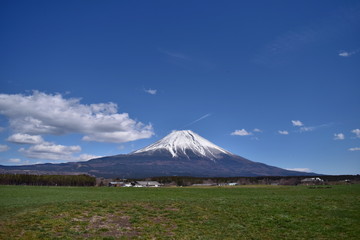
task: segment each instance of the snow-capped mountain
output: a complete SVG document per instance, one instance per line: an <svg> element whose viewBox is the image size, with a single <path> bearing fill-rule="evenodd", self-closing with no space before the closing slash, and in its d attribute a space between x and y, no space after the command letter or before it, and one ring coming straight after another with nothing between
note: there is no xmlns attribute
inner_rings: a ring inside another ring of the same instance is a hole
<svg viewBox="0 0 360 240"><path fill-rule="evenodd" d="M230 177L253 176L295 176L314 175L314 173L306 173L287 170L257 162L254 162L240 156L233 154L214 144L190 130L174 131L155 143L131 153L94 159L84 162L73 162L57 164L40 164L24 166L0 166L0 172L48 174L72 174L76 173L89 174L99 177L116 178L114 177L131 178L143 178L161 176L181 176L204 177Z"/></svg>
<svg viewBox="0 0 360 240"><path fill-rule="evenodd" d="M132 154L143 154L150 155L159 152L166 152L170 153L172 157L185 157L190 158L194 156L203 157L208 158L214 160L221 158L223 154L233 155L233 154L214 144L190 130L184 130L180 131L174 131L160 140L146 147L133 152Z"/></svg>

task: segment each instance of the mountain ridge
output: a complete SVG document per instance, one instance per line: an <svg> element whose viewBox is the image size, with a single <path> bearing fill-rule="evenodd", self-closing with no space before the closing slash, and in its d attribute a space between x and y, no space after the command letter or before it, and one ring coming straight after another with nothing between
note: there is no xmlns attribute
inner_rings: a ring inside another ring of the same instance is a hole
<svg viewBox="0 0 360 240"><path fill-rule="evenodd" d="M0 171L4 172L19 171L30 172L28 171L49 172L57 172L70 174L77 173L83 173L101 177L113 178L117 177L126 178L141 178L165 176L218 177L277 176L298 176L315 175L315 173L309 173L293 171L267 165L263 163L255 162L234 154L214 144L190 130L183 130L181 131L174 131L160 140L141 149L132 152L128 154L123 154L92 159L84 162L72 162L56 164L41 164L22 166L0 166Z"/></svg>

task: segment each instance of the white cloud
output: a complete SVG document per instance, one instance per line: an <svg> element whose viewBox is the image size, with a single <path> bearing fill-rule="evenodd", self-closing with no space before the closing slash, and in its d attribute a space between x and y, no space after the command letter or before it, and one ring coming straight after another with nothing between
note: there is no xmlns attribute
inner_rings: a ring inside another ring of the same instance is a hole
<svg viewBox="0 0 360 240"><path fill-rule="evenodd" d="M87 141L108 142L121 143L138 140L138 139L147 138L151 137L153 135L152 126L150 125L144 126L143 124L139 123L132 127L135 127L135 129L130 129L127 131L105 132L96 132L90 133L86 136L83 137L82 140Z"/></svg>
<svg viewBox="0 0 360 240"><path fill-rule="evenodd" d="M155 89L144 89L144 91L152 95L155 95L157 92L157 90Z"/></svg>
<svg viewBox="0 0 360 240"><path fill-rule="evenodd" d="M31 164L29 160L23 160L16 158L12 158L7 161L7 162L12 164L13 165L26 165ZM37 164L36 162L35 164Z"/></svg>
<svg viewBox="0 0 360 240"><path fill-rule="evenodd" d="M286 170L294 171L305 172L311 172L312 170L308 168L286 168Z"/></svg>
<svg viewBox="0 0 360 240"><path fill-rule="evenodd" d="M14 134L7 138L7 141L19 144L38 144L44 142L43 138L39 135L33 135L17 133L18 134Z"/></svg>
<svg viewBox="0 0 360 240"><path fill-rule="evenodd" d="M98 158L102 156L99 156L87 154L81 154L78 156L73 155L81 152L81 147L77 145L71 146L66 146L44 141L38 144L32 146L28 148L20 148L19 151L26 157L34 159L50 160L57 161L67 162L74 161L86 161L94 158Z"/></svg>
<svg viewBox="0 0 360 240"><path fill-rule="evenodd" d="M360 51L358 48L357 50L351 51L340 51L338 55L342 57L349 57L353 55L358 53Z"/></svg>
<svg viewBox="0 0 360 240"><path fill-rule="evenodd" d="M291 121L293 125L294 126L300 127L303 126L303 123L299 120L293 120Z"/></svg>
<svg viewBox="0 0 360 240"><path fill-rule="evenodd" d="M355 129L350 132L354 133L356 136L356 138L360 138L360 129Z"/></svg>
<svg viewBox="0 0 360 240"><path fill-rule="evenodd" d="M21 159L16 158L12 158L8 160L8 162L13 163L20 163L21 161Z"/></svg>
<svg viewBox="0 0 360 240"><path fill-rule="evenodd" d="M284 130L279 130L278 133L282 135L287 135L290 133L288 131Z"/></svg>
<svg viewBox="0 0 360 240"><path fill-rule="evenodd" d="M334 136L334 140L344 140L345 139L345 135L342 133L340 133L336 134L335 132Z"/></svg>
<svg viewBox="0 0 360 240"><path fill-rule="evenodd" d="M236 130L230 134L232 135L243 136L247 136L252 135L252 133L245 130L246 129L242 129L240 130Z"/></svg>
<svg viewBox="0 0 360 240"><path fill-rule="evenodd" d="M11 148L9 146L5 145L0 145L0 152L4 152L9 150Z"/></svg>
<svg viewBox="0 0 360 240"><path fill-rule="evenodd" d="M82 154L78 157L74 157L72 161L87 161L95 158L99 158L103 156L90 155L88 154Z"/></svg>
<svg viewBox="0 0 360 240"><path fill-rule="evenodd" d="M145 138L149 138L154 134L153 129L151 124L146 125L130 118L127 113L118 113L118 108L116 103L103 103L87 105L80 103L80 99L66 99L60 94L53 95L35 91L31 95L13 94L15 95L5 94L0 94L0 114L5 115L9 120L11 129L20 134L38 135L47 134L60 135L72 133L79 133L85 135L82 140L91 141L121 143Z"/></svg>
<svg viewBox="0 0 360 240"><path fill-rule="evenodd" d="M340 51L338 55L342 57L349 57L351 54L348 52L344 51Z"/></svg>
<svg viewBox="0 0 360 240"><path fill-rule="evenodd" d="M257 132L261 133L263 131L260 129L256 128L252 130L255 132Z"/></svg>
<svg viewBox="0 0 360 240"><path fill-rule="evenodd" d="M76 145L75 146L71 146L57 145L53 143L47 142L43 142L43 143L35 145L32 146L27 149L23 148L19 149L19 152L23 153L25 157L36 159L57 160L68 161L74 160L72 154L77 153L81 151L81 147Z"/></svg>
<svg viewBox="0 0 360 240"><path fill-rule="evenodd" d="M352 148L347 149L350 151L360 151L360 147L354 147Z"/></svg>

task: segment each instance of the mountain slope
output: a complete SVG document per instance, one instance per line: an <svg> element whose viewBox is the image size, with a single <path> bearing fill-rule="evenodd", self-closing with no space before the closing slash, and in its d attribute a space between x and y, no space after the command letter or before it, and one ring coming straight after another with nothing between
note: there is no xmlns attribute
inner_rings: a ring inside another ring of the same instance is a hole
<svg viewBox="0 0 360 240"><path fill-rule="evenodd" d="M193 132L188 130L182 131L175 131L155 143L131 153L94 159L84 162L76 162L57 164L42 164L12 167L8 166L1 166L0 171L12 171L36 173L59 173L63 174L84 173L90 174L99 177L111 177L142 178L158 176L183 176L206 177L227 177L250 176L287 176L312 175L315 173L308 173L291 171L260 163L254 162L231 153L217 146Z"/></svg>

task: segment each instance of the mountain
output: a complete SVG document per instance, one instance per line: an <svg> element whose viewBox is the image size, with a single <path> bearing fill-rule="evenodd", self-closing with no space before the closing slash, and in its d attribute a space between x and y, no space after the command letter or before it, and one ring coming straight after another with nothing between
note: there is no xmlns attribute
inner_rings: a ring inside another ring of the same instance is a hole
<svg viewBox="0 0 360 240"><path fill-rule="evenodd" d="M138 155L149 155L147 156L156 155L171 154L171 157L176 158L186 158L190 159L191 156L195 156L208 159L215 161L218 159L222 158L222 154L229 155L234 155L229 152L219 147L195 133L189 130L185 130L181 131L174 131L162 139L142 149L140 149L132 153Z"/></svg>
<svg viewBox="0 0 360 240"><path fill-rule="evenodd" d="M291 171L268 165L262 163L254 162L234 154L214 144L190 130L185 130L181 131L174 131L160 140L146 147L127 154L111 156L94 159L84 162L73 162L57 164L41 164L22 166L0 166L0 172L24 172L44 174L77 174L81 173L90 174L98 177L102 177L142 178L160 176L182 176L205 177L227 177L250 176L285 176L314 175L314 173L308 173Z"/></svg>

